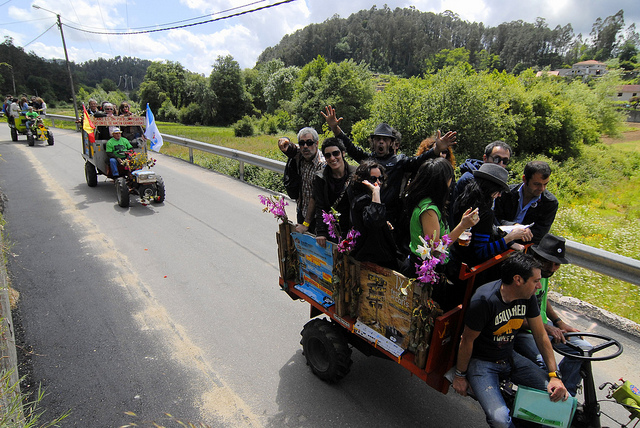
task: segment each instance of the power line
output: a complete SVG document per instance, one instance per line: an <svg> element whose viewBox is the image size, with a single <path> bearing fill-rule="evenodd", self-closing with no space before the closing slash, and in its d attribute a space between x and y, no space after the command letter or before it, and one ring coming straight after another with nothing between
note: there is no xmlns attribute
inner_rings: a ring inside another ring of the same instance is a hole
<svg viewBox="0 0 640 428"><path fill-rule="evenodd" d="M241 12L226 16L189 24L164 28L149 30L126 32L108 32L87 30L67 24L62 24L67 27L79 31L93 34L104 35L132 35L166 31L174 29L184 28L218 21L251 13L296 1L297 0L282 0L282 1L269 5Z"/></svg>
<svg viewBox="0 0 640 428"><path fill-rule="evenodd" d="M216 12L205 15L173 22L163 24L159 24L159 26L165 26L169 25L178 24L185 22L193 21L211 16L229 12L235 10L250 6L267 1L268 0L259 0L243 5L239 6ZM114 29L111 31L119 31L140 30L157 27L158 25L152 26L146 26L138 27L123 29Z"/></svg>
<svg viewBox="0 0 640 428"><path fill-rule="evenodd" d="M23 48L25 48L29 45L34 42L46 33L58 23L54 22L49 28L39 35L34 39L28 43L23 46Z"/></svg>

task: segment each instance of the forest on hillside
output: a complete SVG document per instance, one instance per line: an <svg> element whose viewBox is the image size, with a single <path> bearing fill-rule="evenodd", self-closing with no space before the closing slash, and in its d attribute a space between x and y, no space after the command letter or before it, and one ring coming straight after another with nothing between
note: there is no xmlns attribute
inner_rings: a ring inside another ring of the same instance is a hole
<svg viewBox="0 0 640 428"><path fill-rule="evenodd" d="M463 21L455 13L448 11L438 14L420 11L412 7L391 9L386 6L379 10L375 6L368 10L362 10L343 19L337 16L318 24L312 24L284 37L276 46L268 48L260 55L258 63L280 58L288 66L294 65L301 67L320 55L330 62L339 62L346 59L367 63L374 72L395 74L406 77L415 76L431 69L436 72L440 67L432 61L440 52L464 48L468 51L468 61L476 70L495 69L517 73L531 67L557 69L588 58L604 61L617 56L626 44L638 47L640 40L634 24L625 29L623 9L614 15L596 20L589 35L575 34L570 23L550 29L543 18L538 18L535 23L520 21L505 22L495 27L485 27L482 23Z"/></svg>
<svg viewBox="0 0 640 428"><path fill-rule="evenodd" d="M26 53L22 47L15 46L11 38L7 37L0 45L0 93L19 95L23 94L40 96L48 103L55 105L56 101L70 102L71 97L69 77L65 61L59 59L49 60L38 56L31 52ZM82 88L94 88L101 84L106 91L118 89L129 92L138 89L144 78L147 69L152 61L135 58L117 56L109 59L100 58L79 64L70 61L70 66L76 91Z"/></svg>

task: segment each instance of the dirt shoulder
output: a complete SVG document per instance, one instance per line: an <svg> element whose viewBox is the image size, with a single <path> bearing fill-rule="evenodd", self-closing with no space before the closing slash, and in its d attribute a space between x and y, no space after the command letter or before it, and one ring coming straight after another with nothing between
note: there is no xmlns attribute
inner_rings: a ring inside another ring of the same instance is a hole
<svg viewBox="0 0 640 428"><path fill-rule="evenodd" d="M623 132L621 138L614 138L606 136L602 136L602 142L605 144L610 145L619 143L623 143L635 141L640 141L640 123L628 122L625 124L628 130Z"/></svg>

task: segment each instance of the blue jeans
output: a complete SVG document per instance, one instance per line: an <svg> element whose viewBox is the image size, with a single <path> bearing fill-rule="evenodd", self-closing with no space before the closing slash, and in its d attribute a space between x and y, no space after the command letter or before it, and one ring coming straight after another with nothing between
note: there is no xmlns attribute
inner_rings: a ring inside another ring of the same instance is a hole
<svg viewBox="0 0 640 428"><path fill-rule="evenodd" d="M515 428L508 408L500 392L500 379L509 378L513 383L542 390L546 390L548 379L547 373L539 368L535 363L513 351L511 361L499 363L485 361L473 358L470 360L467 371L467 379L485 413L487 422L493 428Z"/></svg>
<svg viewBox="0 0 640 428"><path fill-rule="evenodd" d="M113 177L117 177L119 176L118 167L118 163L117 158L109 158L110 167L111 171Z"/></svg>
<svg viewBox="0 0 640 428"><path fill-rule="evenodd" d="M562 374L564 384L571 396L575 396L577 392L577 388L581 381L580 370L583 361L573 358L564 357L557 366ZM546 366L538 349L532 334L528 332L520 331L516 336L514 343L514 349L519 353L535 363L544 370L548 371ZM593 346L585 340L578 337L572 337L567 340L574 345L587 350ZM568 353L575 355L581 354L572 348L564 344L555 344L558 348Z"/></svg>

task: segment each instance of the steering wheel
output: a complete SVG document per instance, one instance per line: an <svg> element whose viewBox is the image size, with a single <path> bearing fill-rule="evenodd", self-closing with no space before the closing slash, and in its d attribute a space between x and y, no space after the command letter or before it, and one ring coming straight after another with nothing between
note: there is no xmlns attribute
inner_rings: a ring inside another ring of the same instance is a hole
<svg viewBox="0 0 640 428"><path fill-rule="evenodd" d="M594 346L590 349L584 349L581 347L574 344L567 340L564 345L578 352L578 354L571 354L565 349L558 348L559 342L553 344L554 350L563 356L581 360L594 361L603 361L612 359L618 357L623 351L623 346L618 340L599 334L584 332L570 332L563 335L568 339L571 337L591 337L603 340L604 342ZM602 356L593 356L597 353L614 345L616 348L614 352L608 355Z"/></svg>

